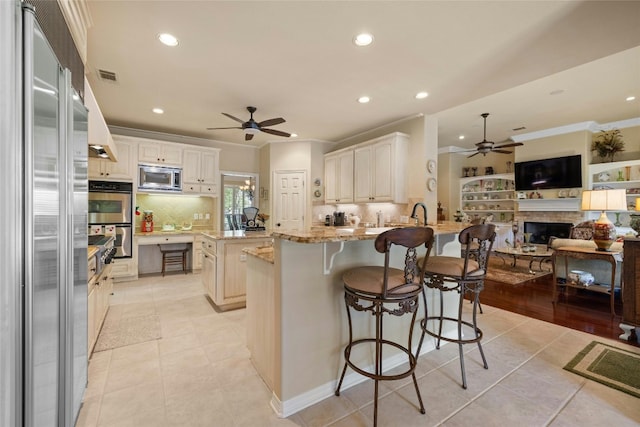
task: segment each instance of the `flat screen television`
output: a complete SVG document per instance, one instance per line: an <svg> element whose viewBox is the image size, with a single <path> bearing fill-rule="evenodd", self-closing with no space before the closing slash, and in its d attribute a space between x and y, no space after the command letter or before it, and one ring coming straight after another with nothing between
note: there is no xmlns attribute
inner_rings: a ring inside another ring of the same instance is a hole
<svg viewBox="0 0 640 427"><path fill-rule="evenodd" d="M582 187L582 178L581 155L568 156L515 163L515 183L516 191L547 189L575 188Z"/></svg>

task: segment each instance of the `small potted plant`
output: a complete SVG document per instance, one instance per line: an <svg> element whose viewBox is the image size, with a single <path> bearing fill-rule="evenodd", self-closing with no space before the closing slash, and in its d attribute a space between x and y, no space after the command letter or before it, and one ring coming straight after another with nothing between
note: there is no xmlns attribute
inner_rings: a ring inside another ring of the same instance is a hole
<svg viewBox="0 0 640 427"><path fill-rule="evenodd" d="M619 128L606 131L602 130L594 139L591 147L591 151L596 151L599 157L606 161L613 162L616 154L624 150L625 145Z"/></svg>

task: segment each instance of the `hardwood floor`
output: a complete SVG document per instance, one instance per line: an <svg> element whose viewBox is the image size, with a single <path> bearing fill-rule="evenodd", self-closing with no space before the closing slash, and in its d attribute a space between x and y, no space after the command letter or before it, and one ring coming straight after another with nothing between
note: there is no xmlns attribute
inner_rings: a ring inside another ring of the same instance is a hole
<svg viewBox="0 0 640 427"><path fill-rule="evenodd" d="M542 278L514 285L489 281L485 281L485 288L480 295L481 303L530 317L608 338L617 339L622 332L620 328L622 308L620 297L616 295L615 305L616 315L612 319L609 308L609 299L608 295L582 290L570 289L567 296L561 295L555 309L552 300L552 293L553 289L551 276L546 276ZM637 343L629 343L639 346Z"/></svg>

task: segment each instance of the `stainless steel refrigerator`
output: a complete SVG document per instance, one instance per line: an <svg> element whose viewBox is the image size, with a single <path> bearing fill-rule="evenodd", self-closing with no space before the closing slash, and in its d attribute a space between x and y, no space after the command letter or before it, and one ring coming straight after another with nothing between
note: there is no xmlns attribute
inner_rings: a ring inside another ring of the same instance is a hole
<svg viewBox="0 0 640 427"><path fill-rule="evenodd" d="M71 87L70 72L62 68L36 20L32 9L18 1L1 0L0 5L0 182L0 229L4 231L0 253L0 426L74 426L79 410L87 379L87 111Z"/></svg>

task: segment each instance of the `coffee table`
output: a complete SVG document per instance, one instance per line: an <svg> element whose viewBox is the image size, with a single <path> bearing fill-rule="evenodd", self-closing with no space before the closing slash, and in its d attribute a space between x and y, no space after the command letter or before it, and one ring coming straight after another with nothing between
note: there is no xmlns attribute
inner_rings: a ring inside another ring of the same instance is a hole
<svg viewBox="0 0 640 427"><path fill-rule="evenodd" d="M521 247L517 248L509 247L500 248L494 249L494 252L499 255L502 260L505 261L504 256L508 257L512 257L511 267L515 267L518 258L526 258L530 259L529 266L529 274L535 274L533 270L533 263L537 261L538 263L538 270L542 272L542 262L550 261L553 254L553 251L545 247L536 247L536 251L523 251Z"/></svg>

